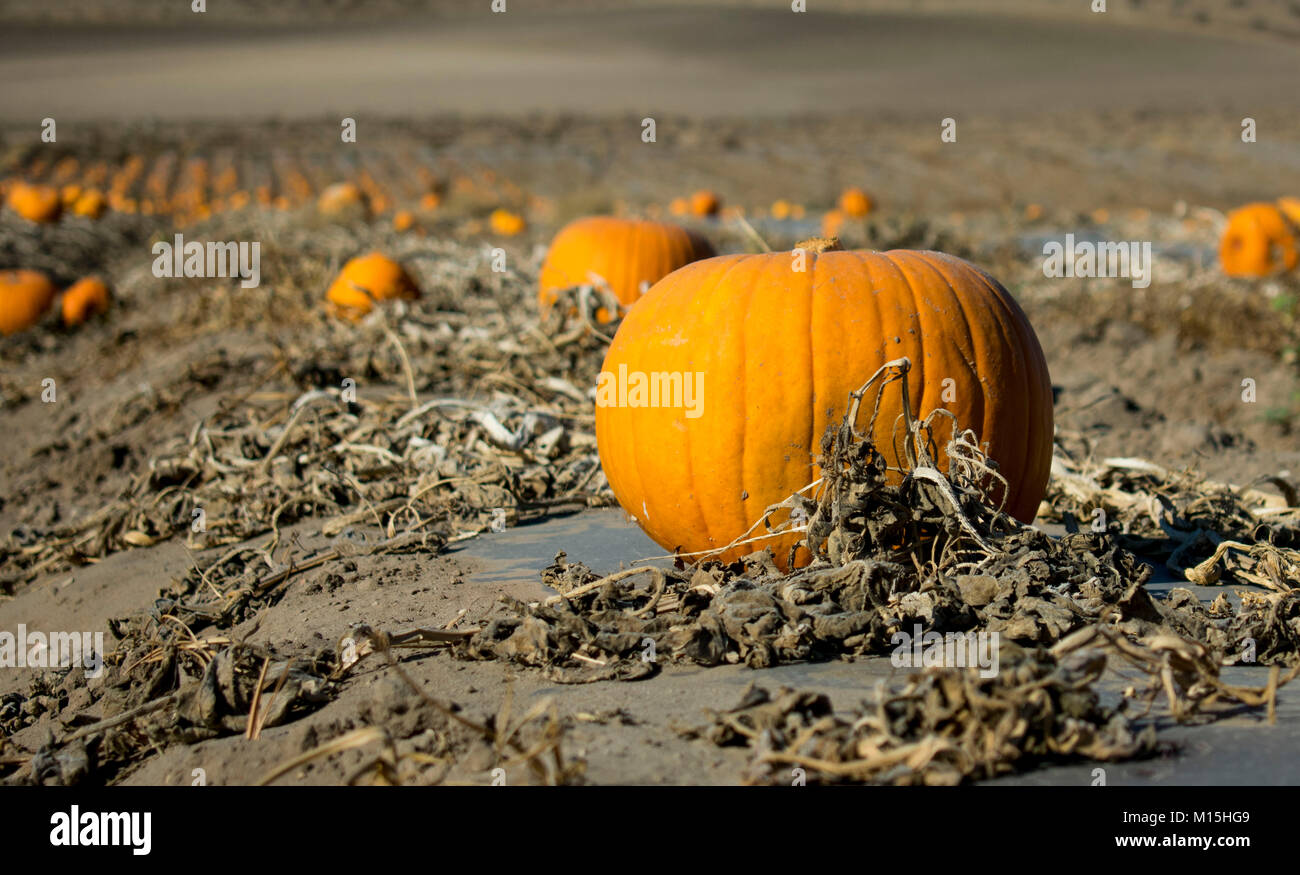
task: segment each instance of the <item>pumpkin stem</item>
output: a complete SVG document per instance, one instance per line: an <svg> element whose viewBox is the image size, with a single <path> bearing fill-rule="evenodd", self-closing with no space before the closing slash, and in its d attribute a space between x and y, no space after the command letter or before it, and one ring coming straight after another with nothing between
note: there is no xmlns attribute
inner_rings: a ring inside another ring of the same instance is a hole
<svg viewBox="0 0 1300 875"><path fill-rule="evenodd" d="M800 242L794 247L814 254L818 254L829 251L843 251L838 238L833 236L831 237L814 237Z"/></svg>

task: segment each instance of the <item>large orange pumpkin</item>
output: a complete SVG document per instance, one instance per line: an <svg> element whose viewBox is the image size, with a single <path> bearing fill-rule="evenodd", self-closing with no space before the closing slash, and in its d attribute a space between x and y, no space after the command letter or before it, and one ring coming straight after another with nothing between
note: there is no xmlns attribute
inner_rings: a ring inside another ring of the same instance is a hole
<svg viewBox="0 0 1300 875"><path fill-rule="evenodd" d="M1300 260L1300 249L1297 245L1296 230L1277 204L1260 202L1246 205L1229 213L1219 249L1220 264L1226 276L1259 277L1294 269Z"/></svg>
<svg viewBox="0 0 1300 875"><path fill-rule="evenodd" d="M34 270L0 270L0 334L10 335L35 325L50 306L55 296L54 286L44 274Z"/></svg>
<svg viewBox="0 0 1300 875"><path fill-rule="evenodd" d="M38 223L47 223L56 221L59 217L62 207L60 192L51 186L35 185L20 181L12 186L8 194L8 203L11 209L27 220Z"/></svg>
<svg viewBox="0 0 1300 875"><path fill-rule="evenodd" d="M372 252L349 260L327 291L327 298L339 315L356 320L370 312L375 302L394 299L417 299L421 295L414 281L400 264L378 252Z"/></svg>
<svg viewBox="0 0 1300 875"><path fill-rule="evenodd" d="M689 263L716 254L711 245L700 235L673 224L608 217L590 217L577 220L564 227L554 238L541 269L539 280L539 303L544 313L553 305L560 290L593 282L593 278L602 279L624 307L629 307L652 285L673 271ZM602 322L613 318L605 313Z"/></svg>
<svg viewBox="0 0 1300 875"><path fill-rule="evenodd" d="M97 277L85 277L66 289L63 295L61 304L62 318L65 326L71 327L81 324L93 315L103 314L108 310L110 303L109 291L105 283Z"/></svg>
<svg viewBox="0 0 1300 875"><path fill-rule="evenodd" d="M905 356L913 363L907 380L914 411L919 418L940 407L950 410L963 428L973 429L1009 484L1004 509L1023 522L1032 520L1046 488L1052 453L1053 419L1051 383L1041 347L1022 310L997 281L964 260L937 252L816 251L826 244L809 243L801 272L793 252L723 256L696 262L669 275L647 293L622 323L607 354L597 394L596 431L600 460L614 494L650 537L667 549L685 553L720 549L748 531L768 506L784 500L820 476L814 461L827 426L842 419L849 393L864 384L885 362ZM900 392L886 392L873 438L892 466L898 466L893 428L901 409ZM644 385L662 373L695 391L690 399L659 378L659 406L652 395L632 393L637 373ZM726 560L770 545L781 563L798 538L788 535L725 553ZM602 389L627 387L627 405ZM865 427L874 396L868 402L859 425Z"/></svg>

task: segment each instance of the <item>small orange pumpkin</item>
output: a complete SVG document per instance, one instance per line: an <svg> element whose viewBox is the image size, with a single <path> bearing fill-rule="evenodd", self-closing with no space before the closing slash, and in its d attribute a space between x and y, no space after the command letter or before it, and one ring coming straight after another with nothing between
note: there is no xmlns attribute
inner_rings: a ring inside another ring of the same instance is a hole
<svg viewBox="0 0 1300 875"><path fill-rule="evenodd" d="M397 211L393 217L393 227L396 232L405 232L411 229L415 224L415 218L412 212L405 209Z"/></svg>
<svg viewBox="0 0 1300 875"><path fill-rule="evenodd" d="M520 215L502 208L498 208L492 212L489 218L489 224L492 231L503 236L513 236L522 232L526 226L525 220Z"/></svg>
<svg viewBox="0 0 1300 875"><path fill-rule="evenodd" d="M790 218L792 213L792 207L790 203L783 199L779 199L772 204L770 211L771 217L776 220L782 221Z"/></svg>
<svg viewBox="0 0 1300 875"><path fill-rule="evenodd" d="M840 209L833 209L824 214L821 225L822 233L823 237L836 237L840 232L845 221L845 215Z"/></svg>
<svg viewBox="0 0 1300 875"><path fill-rule="evenodd" d="M1260 277L1294 269L1300 260L1300 251L1297 247L1296 230L1277 204L1259 202L1246 205L1229 213L1219 248L1220 263L1225 275L1240 277Z"/></svg>
<svg viewBox="0 0 1300 875"><path fill-rule="evenodd" d="M435 192L427 192L420 197L419 208L424 211L430 212L435 210L441 205L441 197Z"/></svg>
<svg viewBox="0 0 1300 875"><path fill-rule="evenodd" d="M399 263L378 252L372 252L348 261L327 291L327 298L337 315L356 320L370 312L375 302L395 299L412 300L419 298L420 292L413 279Z"/></svg>
<svg viewBox="0 0 1300 875"><path fill-rule="evenodd" d="M844 190L840 196L838 206L840 211L849 218L863 218L870 214L874 207L874 203L870 195L860 188L851 187Z"/></svg>
<svg viewBox="0 0 1300 875"><path fill-rule="evenodd" d="M55 296L55 289L46 275L40 272L31 270L0 270L0 334L10 335L34 326L49 308Z"/></svg>
<svg viewBox="0 0 1300 875"><path fill-rule="evenodd" d="M1296 228L1300 229L1300 198L1294 197L1282 197L1277 201L1277 205L1284 215Z"/></svg>
<svg viewBox="0 0 1300 875"><path fill-rule="evenodd" d="M62 203L59 191L53 187L42 185L35 185L20 181L12 186L8 195L8 203L11 209L27 220L38 223L50 223L58 219L62 209Z"/></svg>
<svg viewBox="0 0 1300 875"><path fill-rule="evenodd" d="M782 501L820 476L815 462L826 427L841 420L850 396L886 362L905 356L914 364L906 380L917 418L943 407L974 432L1009 484L1005 510L1022 521L1033 520L1047 485L1053 445L1052 387L1042 349L1021 308L997 281L965 260L933 251L832 251L832 241L807 241L801 258L790 252L722 256L695 262L668 275L642 298L623 321L607 353L598 385L595 429L601 463L613 493L651 538L668 550L690 552L722 549L750 529L768 506ZM873 437L890 466L900 466L893 431L901 411L899 392L884 394ZM782 565L797 538L788 536L728 550L724 561L769 545ZM611 381L621 382L625 403L609 393ZM632 390L633 375L640 375L639 403ZM866 404L859 426L865 428L873 403ZM665 377L650 391L645 383L657 376Z"/></svg>
<svg viewBox="0 0 1300 875"><path fill-rule="evenodd" d="M692 194L689 201L690 212L694 215L700 217L716 216L721 208L721 200L715 193L709 190L699 190Z"/></svg>
<svg viewBox="0 0 1300 875"><path fill-rule="evenodd" d="M95 188L82 192L72 205L72 211L74 215L95 219L100 218L104 212L106 207L105 196Z"/></svg>
<svg viewBox="0 0 1300 875"><path fill-rule="evenodd" d="M608 217L587 217L571 222L555 235L539 275L539 304L544 313L554 304L559 290L592 282L594 276L602 279L624 307L629 307L652 285L671 272L689 263L716 254L711 245L700 235L673 224ZM612 314L597 313L602 322L612 320Z"/></svg>
<svg viewBox="0 0 1300 875"><path fill-rule="evenodd" d="M109 292L105 283L97 277L86 277L78 281L64 291L61 304L62 318L65 326L73 327L84 322L92 316L106 313L110 304Z"/></svg>

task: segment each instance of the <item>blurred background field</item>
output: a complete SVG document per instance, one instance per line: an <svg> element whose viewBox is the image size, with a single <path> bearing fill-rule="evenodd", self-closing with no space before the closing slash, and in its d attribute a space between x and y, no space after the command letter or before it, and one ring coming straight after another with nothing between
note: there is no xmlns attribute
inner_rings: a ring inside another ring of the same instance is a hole
<svg viewBox="0 0 1300 875"><path fill-rule="evenodd" d="M54 318L0 342L0 414L10 443L0 460L0 629L29 618L91 626L142 609L201 557L283 524L282 562L326 546L318 516L344 508L366 526L366 502L382 507L399 475L386 466L353 492L316 470L275 468L276 502L243 506L239 472L194 473L218 454L194 436L211 425L223 446L258 456L291 420L295 399L354 374L387 408L456 392L487 404L517 397L566 414L571 441L525 471L484 466L472 487L449 487L439 521L486 526L492 509L526 492L552 498L579 480L599 492L588 420L575 413L599 350L552 347L538 327L534 296L545 245L567 220L591 213L654 217L690 224L725 252L783 248L830 228L850 246L942 249L976 262L1001 280L1026 309L1048 355L1062 440L1095 456L1141 457L1239 484L1273 476L1290 485L1300 469L1300 285L1294 273L1257 279L1226 278L1216 258L1227 211L1246 202L1300 194L1300 4L1283 0L1110 2L1101 16L1072 0L809 2L815 11L795 16L787 3L509 2L507 14L448 0L215 2L200 16L185 3L0 0L0 185L49 185L69 204L58 221L35 224L7 209L0 213L0 269L42 269L61 288L87 274L103 275L114 292L110 312L74 330ZM532 599L558 542L523 528L506 574L487 546L420 558L365 557L341 575L324 568L237 630L256 643L299 653L317 651L359 618L378 627L452 621L458 611L486 610L502 592ZM683 748L665 721L715 699L707 686L677 675L637 689L652 716L641 729L586 727L602 779L733 781L736 759ZM196 762L219 763L226 781L252 781L272 764L401 697L370 678L332 704L323 718L269 733L273 745L252 752L228 739L113 763L111 780L171 781ZM403 262L426 295L356 327L325 313L324 291L345 260L375 248ZM181 232L189 240L260 240L262 286L243 290L235 280L155 278L151 245ZM1151 286L1136 289L1128 278L1054 280L1043 275L1043 243L1064 238L1151 242L1156 259ZM499 695L510 681L493 667L426 660L420 677L466 702ZM195 484L233 508L209 540L188 538L187 496ZM836 201L848 186L869 191L874 208L862 218L839 215ZM610 684L571 692L573 708L616 708ZM361 206L325 211L321 196L342 182L356 187ZM58 708L20 727L18 744L38 747ZM715 215L695 215L683 201L705 188L722 202ZM288 498L310 478L328 502L293 505ZM371 437L411 464L411 447L381 430ZM80 194L102 193L102 212L77 215ZM626 521L602 511L595 532L602 537ZM342 118L357 120L357 143L340 143ZM581 515L557 536L584 544ZM57 143L40 141L43 118L57 119ZM41 402L44 379L60 386L60 404ZM844 681L850 693L873 684L879 671ZM940 141L942 119L956 121L956 143ZM1244 117L1256 120L1257 143L1241 141ZM338 782L346 770L331 765L311 779ZM532 676L520 695L540 696L548 685ZM507 252L508 271L489 268L496 247ZM613 539L641 559L648 542ZM547 515L515 507L511 525ZM1253 380L1259 400L1242 402L1242 380ZM642 141L644 118L656 120L656 142ZM728 700L740 676L724 669Z"/></svg>

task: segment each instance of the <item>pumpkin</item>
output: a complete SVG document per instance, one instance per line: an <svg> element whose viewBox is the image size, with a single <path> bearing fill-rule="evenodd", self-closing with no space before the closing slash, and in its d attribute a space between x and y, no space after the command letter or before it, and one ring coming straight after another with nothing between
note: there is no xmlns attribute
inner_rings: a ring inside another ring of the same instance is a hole
<svg viewBox="0 0 1300 875"><path fill-rule="evenodd" d="M838 203L838 208L844 215L850 218L862 218L868 216L874 206L872 198L860 188L851 187L843 190Z"/></svg>
<svg viewBox="0 0 1300 875"><path fill-rule="evenodd" d="M690 202L685 198L678 197L673 199L669 205L669 211L672 215L682 217L689 215L690 211Z"/></svg>
<svg viewBox="0 0 1300 875"><path fill-rule="evenodd" d="M10 335L35 325L50 306L55 296L55 290L49 279L41 272L30 270L0 270L0 334Z"/></svg>
<svg viewBox="0 0 1300 875"><path fill-rule="evenodd" d="M393 227L396 232L404 232L409 230L415 225L415 219L413 213L407 209L397 210L393 217Z"/></svg>
<svg viewBox="0 0 1300 875"><path fill-rule="evenodd" d="M907 378L913 410L919 419L940 406L954 413L962 429L971 428L1010 486L999 498L1007 512L1026 523L1034 518L1048 480L1053 444L1052 388L1042 349L1021 308L996 280L966 261L942 253L900 250L886 252L838 251L830 240L803 243L805 270L797 270L794 252L722 256L695 262L665 277L639 301L622 323L608 351L597 390L596 435L602 468L620 505L664 548L684 553L719 550L749 531L768 506L782 501L820 476L815 460L827 427L842 420L850 392L859 389L885 362L905 356L914 364ZM892 467L900 467L893 430L901 409L900 392L884 393L873 439ZM770 546L782 567L798 535L789 533L762 543L742 545L720 554L725 561ZM659 406L619 404L615 389L627 388L626 401L653 402L655 396L631 390L660 374ZM865 428L875 396L864 407L859 427ZM948 429L936 426L936 438L947 441ZM798 565L810 558L801 548Z"/></svg>
<svg viewBox="0 0 1300 875"><path fill-rule="evenodd" d="M836 237L840 232L845 220L845 215L840 209L833 209L824 214L821 225L822 235L827 238Z"/></svg>
<svg viewBox="0 0 1300 875"><path fill-rule="evenodd" d="M419 290L414 281L400 264L378 252L372 252L348 261L327 291L327 299L339 315L356 320L370 312L375 302L396 299L412 300L420 297Z"/></svg>
<svg viewBox="0 0 1300 875"><path fill-rule="evenodd" d="M706 217L717 215L721 207L721 200L714 192L707 190L699 190L692 194L689 201L690 212L695 216Z"/></svg>
<svg viewBox="0 0 1300 875"><path fill-rule="evenodd" d="M504 209L499 208L490 213L489 224L492 231L498 234L506 236L513 236L522 232L526 226L525 220L520 215Z"/></svg>
<svg viewBox="0 0 1300 875"><path fill-rule="evenodd" d="M791 217L792 211L792 207L790 203L783 199L779 199L772 204L770 211L772 218L776 220L785 220Z"/></svg>
<svg viewBox="0 0 1300 875"><path fill-rule="evenodd" d="M66 184L60 190L60 199L62 206L66 208L71 207L82 194L83 190L81 186L76 184Z"/></svg>
<svg viewBox="0 0 1300 875"><path fill-rule="evenodd" d="M693 261L715 255L712 246L700 235L673 224L608 217L586 217L570 223L557 234L548 251L539 275L539 304L544 314L553 305L560 290L593 282L592 276L602 279L624 307L629 307L652 285L671 272ZM597 314L602 322L611 320L613 315L601 312Z"/></svg>
<svg viewBox="0 0 1300 875"><path fill-rule="evenodd" d="M1286 218L1298 229L1300 229L1300 198L1294 197L1282 197L1277 202L1278 207Z"/></svg>
<svg viewBox="0 0 1300 875"><path fill-rule="evenodd" d="M1260 202L1246 205L1229 213L1219 248L1219 259L1224 273L1229 276L1246 277L1259 277L1293 269L1300 260L1300 251L1297 247L1296 232L1278 205Z"/></svg>
<svg viewBox="0 0 1300 875"><path fill-rule="evenodd" d="M87 277L78 281L64 291L61 304L62 318L65 326L71 327L81 324L93 315L103 314L108 310L110 302L108 288L102 280L96 277Z"/></svg>
<svg viewBox="0 0 1300 875"><path fill-rule="evenodd" d="M441 205L441 197L435 192L428 192L421 196L419 203L419 208L424 211L429 212L436 210Z"/></svg>
<svg viewBox="0 0 1300 875"><path fill-rule="evenodd" d="M72 205L72 211L74 215L95 219L101 218L106 206L104 194L95 189L91 189L82 193Z"/></svg>
<svg viewBox="0 0 1300 875"><path fill-rule="evenodd" d="M59 217L62 207L60 192L53 187L42 185L35 185L24 182L18 182L11 187L8 196L8 203L11 209L27 220L38 223L47 223L56 221Z"/></svg>

